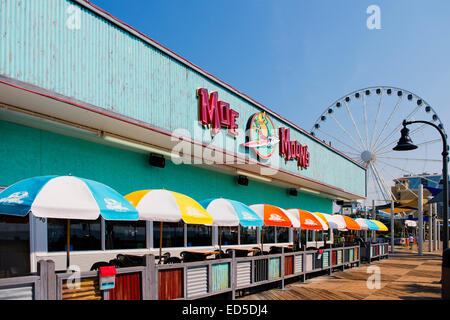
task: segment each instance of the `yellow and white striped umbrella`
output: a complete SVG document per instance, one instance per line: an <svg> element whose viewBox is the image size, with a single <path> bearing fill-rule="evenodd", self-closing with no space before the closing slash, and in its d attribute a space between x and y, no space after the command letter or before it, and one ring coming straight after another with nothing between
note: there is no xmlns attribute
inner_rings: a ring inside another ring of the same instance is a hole
<svg viewBox="0 0 450 320"><path fill-rule="evenodd" d="M195 200L183 194L163 189L158 189L154 190L143 190L132 192L124 197L136 208L139 213L139 220L143 220L167 222L176 222L183 221L189 224L195 224L212 225L213 221L213 217Z"/></svg>

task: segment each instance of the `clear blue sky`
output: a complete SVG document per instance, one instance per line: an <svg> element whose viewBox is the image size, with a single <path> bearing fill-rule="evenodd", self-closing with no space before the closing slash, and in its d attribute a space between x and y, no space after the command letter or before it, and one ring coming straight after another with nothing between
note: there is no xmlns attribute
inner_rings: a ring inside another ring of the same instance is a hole
<svg viewBox="0 0 450 320"><path fill-rule="evenodd" d="M91 0L95 4L219 78L307 130L326 107L342 96L357 89L377 85L397 86L416 93L430 103L437 111L445 124L450 117L450 1L446 0L339 0L213 0L132 0ZM381 9L381 30L369 30L366 26L367 6L377 4Z"/></svg>
<svg viewBox="0 0 450 320"><path fill-rule="evenodd" d="M399 87L417 94L433 107L447 128L450 118L450 0L199 0L92 0L92 2L200 67L305 129L309 131L321 113L336 100L356 90L372 86L388 86ZM432 127L418 132L413 137L415 143L437 138L436 142L408 153L377 154L377 167L389 190L394 179L408 173L437 172L441 171L439 135ZM368 30L366 23L370 15L366 11L370 5L378 5L381 10L381 30ZM404 104L398 109L402 111L384 134L392 130L396 133L390 140L398 139L401 120L411 111ZM369 199L381 199L374 173L368 175ZM335 127L331 135L354 145L360 141L350 142L331 119L322 126ZM339 115L347 118L346 128L356 137L356 131L342 107ZM376 102L369 109L369 127L375 123ZM415 116L415 120L430 120L432 114L425 114L423 110ZM351 154L352 150L340 147L333 145L358 161L359 153ZM378 133L390 114L385 107ZM359 108L359 127L364 136L361 107ZM402 157L415 158L407 162ZM394 101L389 108L394 109ZM433 160L422 162L424 158ZM393 147L388 145L387 152Z"/></svg>

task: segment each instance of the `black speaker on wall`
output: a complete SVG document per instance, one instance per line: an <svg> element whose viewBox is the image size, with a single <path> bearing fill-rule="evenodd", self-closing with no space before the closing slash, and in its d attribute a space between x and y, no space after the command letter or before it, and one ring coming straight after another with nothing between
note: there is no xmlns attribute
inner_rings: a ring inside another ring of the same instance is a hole
<svg viewBox="0 0 450 320"><path fill-rule="evenodd" d="M165 167L165 160L164 156L157 154L155 154L151 153L149 157L149 164L156 167L163 168Z"/></svg>
<svg viewBox="0 0 450 320"><path fill-rule="evenodd" d="M291 189L288 189L288 194L292 196L297 196L298 194L298 193L297 189L293 188L289 188Z"/></svg>
<svg viewBox="0 0 450 320"><path fill-rule="evenodd" d="M238 184L241 185L248 186L248 178L245 176L239 175L238 180Z"/></svg>

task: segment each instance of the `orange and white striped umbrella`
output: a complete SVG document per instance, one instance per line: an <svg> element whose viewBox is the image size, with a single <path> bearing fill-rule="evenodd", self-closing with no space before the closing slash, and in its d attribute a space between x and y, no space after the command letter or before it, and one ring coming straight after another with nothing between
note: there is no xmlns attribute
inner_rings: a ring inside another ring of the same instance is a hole
<svg viewBox="0 0 450 320"><path fill-rule="evenodd" d="M312 213L308 211L299 209L287 209L286 212L299 217L300 225L301 230L328 230L329 228L326 222L319 217Z"/></svg>
<svg viewBox="0 0 450 320"><path fill-rule="evenodd" d="M353 219L347 216L343 215L339 215L335 214L337 215L332 215L333 218L339 221L339 220L343 222L345 225L345 229L348 230L361 230L361 226Z"/></svg>
<svg viewBox="0 0 450 320"><path fill-rule="evenodd" d="M292 227L293 227L293 224L286 213L283 209L272 205L262 204L257 204L253 205L248 206L263 219L265 227L266 226Z"/></svg>

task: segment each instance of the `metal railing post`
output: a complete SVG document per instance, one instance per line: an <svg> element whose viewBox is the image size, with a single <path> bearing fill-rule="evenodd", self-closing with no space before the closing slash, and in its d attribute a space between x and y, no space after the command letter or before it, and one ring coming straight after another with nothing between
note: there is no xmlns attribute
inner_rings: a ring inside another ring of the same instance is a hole
<svg viewBox="0 0 450 320"><path fill-rule="evenodd" d="M282 247L281 250L281 258L280 256L281 262L280 270L281 276L281 289L284 290L284 284L285 266L285 260L284 247Z"/></svg>
<svg viewBox="0 0 450 320"><path fill-rule="evenodd" d="M157 289L155 289L156 283L155 256L151 254L147 254L145 257L145 271L142 276L142 290L143 300L157 300Z"/></svg>
<svg viewBox="0 0 450 320"><path fill-rule="evenodd" d="M230 273L230 283L232 291L231 292L231 299L234 300L235 300L236 295L237 279L237 264L234 250L232 250L231 254L232 262L231 260Z"/></svg>
<svg viewBox="0 0 450 320"><path fill-rule="evenodd" d="M57 300L57 291L56 289L57 285L55 269L55 262L51 260L47 260L47 299L50 300Z"/></svg>
<svg viewBox="0 0 450 320"><path fill-rule="evenodd" d="M39 282L38 299L35 300L48 300L48 295L47 291L48 287L48 274L47 261L41 260L40 259L37 263L37 273L38 271L40 281Z"/></svg>

